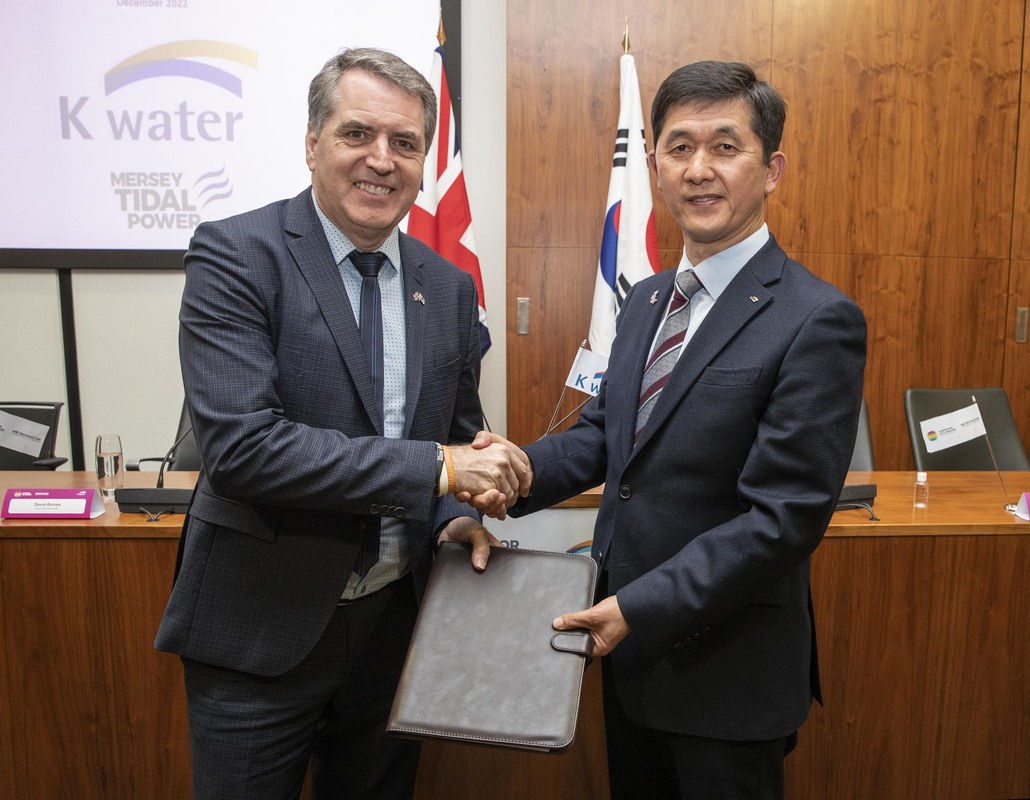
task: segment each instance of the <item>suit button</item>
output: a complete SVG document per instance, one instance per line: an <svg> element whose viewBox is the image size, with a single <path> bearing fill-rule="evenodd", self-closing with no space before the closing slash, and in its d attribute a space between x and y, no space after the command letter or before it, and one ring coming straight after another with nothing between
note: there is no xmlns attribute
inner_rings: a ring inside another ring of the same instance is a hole
<svg viewBox="0 0 1030 800"><path fill-rule="evenodd" d="M630 485L624 484L620 486L618 492L620 499L627 500L632 496L632 491Z"/></svg>
<svg viewBox="0 0 1030 800"><path fill-rule="evenodd" d="M406 507L395 507L394 511L394 515L397 519L401 519L405 518L406 514Z"/></svg>
<svg viewBox="0 0 1030 800"><path fill-rule="evenodd" d="M377 504L372 504L369 509L369 513L373 515L377 515L381 514L381 507Z"/></svg>

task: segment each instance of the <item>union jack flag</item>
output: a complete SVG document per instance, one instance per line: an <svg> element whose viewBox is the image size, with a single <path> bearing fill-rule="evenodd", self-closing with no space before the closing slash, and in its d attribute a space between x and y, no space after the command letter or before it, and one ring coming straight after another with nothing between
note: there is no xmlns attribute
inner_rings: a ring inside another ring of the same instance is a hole
<svg viewBox="0 0 1030 800"><path fill-rule="evenodd" d="M471 275L478 293L481 354L486 352L491 343L486 321L485 299L479 260L477 254L452 105L443 60L444 48L443 44L435 49L430 79L437 96L437 130L427 154L422 186L408 217L407 232Z"/></svg>

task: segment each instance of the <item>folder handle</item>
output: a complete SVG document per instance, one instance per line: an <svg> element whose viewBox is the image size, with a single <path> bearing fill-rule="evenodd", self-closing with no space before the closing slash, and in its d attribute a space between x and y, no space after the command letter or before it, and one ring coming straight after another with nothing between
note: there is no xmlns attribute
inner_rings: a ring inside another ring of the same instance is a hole
<svg viewBox="0 0 1030 800"><path fill-rule="evenodd" d="M566 631L556 633L551 639L551 646L556 650L563 652L567 652L587 657L591 656L593 642L588 632Z"/></svg>

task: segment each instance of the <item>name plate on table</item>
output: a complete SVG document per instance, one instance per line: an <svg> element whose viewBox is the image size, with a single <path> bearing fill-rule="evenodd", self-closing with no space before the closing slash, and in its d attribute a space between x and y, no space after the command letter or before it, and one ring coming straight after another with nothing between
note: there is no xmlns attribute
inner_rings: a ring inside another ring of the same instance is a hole
<svg viewBox="0 0 1030 800"><path fill-rule="evenodd" d="M104 501L98 490L91 488L13 488L6 490L0 514L3 518L93 519L104 513Z"/></svg>

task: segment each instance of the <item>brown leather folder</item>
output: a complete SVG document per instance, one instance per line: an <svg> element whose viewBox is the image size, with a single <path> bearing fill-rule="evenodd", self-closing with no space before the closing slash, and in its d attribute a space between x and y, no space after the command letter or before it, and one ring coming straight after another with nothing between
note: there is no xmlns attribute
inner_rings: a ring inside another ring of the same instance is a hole
<svg viewBox="0 0 1030 800"><path fill-rule="evenodd" d="M584 668L592 643L583 631L557 632L550 625L557 615L592 606L597 564L587 556L566 553L494 548L485 571L479 574L471 566L469 548L455 543L441 544L422 604L386 729L401 734L544 751L558 751L570 745L574 737Z"/></svg>

